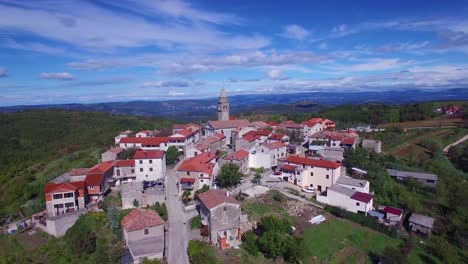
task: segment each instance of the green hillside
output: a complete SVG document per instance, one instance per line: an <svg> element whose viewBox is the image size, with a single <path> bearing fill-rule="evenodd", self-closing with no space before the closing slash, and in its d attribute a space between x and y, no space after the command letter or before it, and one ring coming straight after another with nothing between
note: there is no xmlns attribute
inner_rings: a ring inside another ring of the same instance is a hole
<svg viewBox="0 0 468 264"><path fill-rule="evenodd" d="M59 110L34 110L15 113L0 114L0 219L9 214L20 212L27 215L36 211L43 205L43 200L42 190L45 183L73 167L91 166L97 163L101 153L105 148L114 144L114 136L124 129L137 130L142 128L155 129L162 129L170 127L170 122L160 118L144 118L129 116L117 116L105 113L93 112L74 112Z"/></svg>

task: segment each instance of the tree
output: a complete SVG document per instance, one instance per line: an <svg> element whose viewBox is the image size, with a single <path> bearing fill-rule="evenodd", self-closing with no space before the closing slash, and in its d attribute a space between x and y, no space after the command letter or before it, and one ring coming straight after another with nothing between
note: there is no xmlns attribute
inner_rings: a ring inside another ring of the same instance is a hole
<svg viewBox="0 0 468 264"><path fill-rule="evenodd" d="M230 163L223 165L219 174L217 178L217 183L219 186L224 188L229 187L237 186L240 182L241 180L244 176L240 171L240 169L238 165Z"/></svg>
<svg viewBox="0 0 468 264"><path fill-rule="evenodd" d="M252 255L255 256L258 254L259 250L257 242L257 238L256 234L252 231L248 231L242 235L242 248Z"/></svg>
<svg viewBox="0 0 468 264"><path fill-rule="evenodd" d="M265 170L262 166L261 168L253 168L250 170L254 171L254 179L253 177L252 182L256 184L260 184L263 174Z"/></svg>
<svg viewBox="0 0 468 264"><path fill-rule="evenodd" d="M296 130L287 130L286 133L290 138L290 142L293 144L297 145L301 145L304 141L304 136L302 132L303 131L298 130L294 129Z"/></svg>
<svg viewBox="0 0 468 264"><path fill-rule="evenodd" d="M171 146L167 149L166 154L166 164L169 165L175 164L178 160L179 156L182 154L175 146Z"/></svg>
<svg viewBox="0 0 468 264"><path fill-rule="evenodd" d="M262 217L259 225L262 231L263 232L267 232L272 231L284 234L290 234L292 228L291 226L287 221L278 219L278 218L271 216L265 216L267 217Z"/></svg>
<svg viewBox="0 0 468 264"><path fill-rule="evenodd" d="M380 259L382 264L395 264L406 263L406 258L400 249L393 247L386 247L383 251Z"/></svg>
<svg viewBox="0 0 468 264"><path fill-rule="evenodd" d="M127 148L129 149L124 149L119 155L119 157L123 160L125 160L132 159L136 151L136 148Z"/></svg>

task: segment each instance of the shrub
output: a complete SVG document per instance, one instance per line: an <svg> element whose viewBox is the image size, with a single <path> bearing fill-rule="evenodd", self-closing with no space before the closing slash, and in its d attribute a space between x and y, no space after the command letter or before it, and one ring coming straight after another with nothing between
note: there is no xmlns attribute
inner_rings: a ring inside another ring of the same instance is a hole
<svg viewBox="0 0 468 264"><path fill-rule="evenodd" d="M214 249L208 244L204 242L190 240L188 246L188 252L190 263L195 264L217 264L221 263L218 258Z"/></svg>
<svg viewBox="0 0 468 264"><path fill-rule="evenodd" d="M258 254L259 250L257 242L257 238L256 234L252 231L248 231L242 235L242 248L252 255L255 256Z"/></svg>
<svg viewBox="0 0 468 264"><path fill-rule="evenodd" d="M199 216L197 216L191 219L191 229L197 229L202 227L203 226L201 221L201 217Z"/></svg>

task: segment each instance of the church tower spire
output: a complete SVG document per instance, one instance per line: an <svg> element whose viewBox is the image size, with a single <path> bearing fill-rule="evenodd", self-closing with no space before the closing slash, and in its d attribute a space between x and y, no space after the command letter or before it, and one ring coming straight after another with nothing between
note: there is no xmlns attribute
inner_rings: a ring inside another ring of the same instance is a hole
<svg viewBox="0 0 468 264"><path fill-rule="evenodd" d="M223 87L220 93L218 104L218 120L221 121L225 121L229 120L229 108L228 97L224 87Z"/></svg>

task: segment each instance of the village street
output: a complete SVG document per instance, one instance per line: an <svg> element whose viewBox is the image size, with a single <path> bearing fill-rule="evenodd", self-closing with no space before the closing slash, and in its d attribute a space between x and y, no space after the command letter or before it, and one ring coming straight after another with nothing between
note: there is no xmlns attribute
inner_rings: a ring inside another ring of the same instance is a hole
<svg viewBox="0 0 468 264"><path fill-rule="evenodd" d="M190 240L189 227L189 222L182 208L182 203L179 198L176 184L178 180L176 170L179 164L175 166L167 169L166 195L168 212L168 224L169 228L167 236L168 244L167 251L167 257L168 263L175 264L188 264L189 261L187 253L188 241Z"/></svg>

